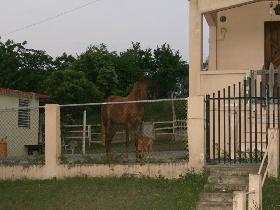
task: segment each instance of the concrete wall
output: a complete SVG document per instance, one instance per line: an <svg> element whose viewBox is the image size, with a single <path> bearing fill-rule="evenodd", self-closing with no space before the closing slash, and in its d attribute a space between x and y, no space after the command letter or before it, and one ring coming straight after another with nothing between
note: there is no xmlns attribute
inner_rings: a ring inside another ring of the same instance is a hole
<svg viewBox="0 0 280 210"><path fill-rule="evenodd" d="M45 165L17 166L10 166L0 165L0 180L19 179L41 179L60 178L82 176L97 177L110 176L114 176L118 177L129 174L131 175L140 176L157 177L162 176L169 179L176 179L185 174L191 169L190 164L186 161L176 163L140 164L141 163L133 164L97 164L85 165L87 164L79 165L65 165L60 163L61 146L60 129L60 109L58 105L47 105L45 111L45 139Z"/></svg>
<svg viewBox="0 0 280 210"><path fill-rule="evenodd" d="M28 153L23 145L38 144L39 122L39 109L34 109L30 110L30 128L18 128L18 110L12 109L10 108L15 108L19 106L19 99L21 98L30 100L30 107L39 107L39 100L35 99L17 96L9 95L0 95L0 138L7 137L7 147L8 157L17 156L23 156Z"/></svg>
<svg viewBox="0 0 280 210"><path fill-rule="evenodd" d="M201 87L201 95L212 94L218 91L218 90L222 91L224 87L225 88L227 88L230 84L231 86L234 84L238 85L238 82L242 82L244 80L245 76L245 75L249 73L249 71L243 70L228 70L220 71L222 70L216 71L203 71L200 73Z"/></svg>
<svg viewBox="0 0 280 210"><path fill-rule="evenodd" d="M162 176L168 179L178 179L182 175L186 174L189 169L188 162L182 162L180 163L175 163L149 164L141 165L143 164L117 165L103 165L99 164L95 165L77 165L73 166L63 165L58 165L51 169L47 165L41 166L31 166L27 167L21 166L0 166L0 180L6 180L29 179L49 179L54 177L59 178L87 176L90 177L105 177L107 176L118 177L129 174L138 177L145 176L154 178Z"/></svg>

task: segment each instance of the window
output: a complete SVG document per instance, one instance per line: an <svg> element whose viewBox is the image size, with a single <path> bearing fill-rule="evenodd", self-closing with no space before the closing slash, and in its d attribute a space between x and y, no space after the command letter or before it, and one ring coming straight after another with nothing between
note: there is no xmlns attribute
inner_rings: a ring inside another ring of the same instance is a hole
<svg viewBox="0 0 280 210"><path fill-rule="evenodd" d="M18 118L18 127L21 128L30 128L30 109L26 108L29 107L30 103L28 99L19 99L19 103Z"/></svg>

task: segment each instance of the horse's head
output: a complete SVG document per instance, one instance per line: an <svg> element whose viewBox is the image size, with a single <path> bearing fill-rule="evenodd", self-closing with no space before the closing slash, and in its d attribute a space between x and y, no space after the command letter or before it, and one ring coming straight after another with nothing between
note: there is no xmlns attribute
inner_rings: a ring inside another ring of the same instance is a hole
<svg viewBox="0 0 280 210"><path fill-rule="evenodd" d="M148 93L148 81L146 80L143 80L139 81L134 84L134 88L133 91L137 97L137 100L143 100L147 99Z"/></svg>

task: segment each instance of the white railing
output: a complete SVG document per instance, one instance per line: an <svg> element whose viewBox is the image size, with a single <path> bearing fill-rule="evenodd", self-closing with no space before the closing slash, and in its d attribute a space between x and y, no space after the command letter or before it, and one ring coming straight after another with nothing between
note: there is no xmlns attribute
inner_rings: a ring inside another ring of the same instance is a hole
<svg viewBox="0 0 280 210"><path fill-rule="evenodd" d="M101 143L100 139L97 139L94 137L99 136L102 134L99 132L92 132L93 128L98 128L99 131L101 126L100 124L95 124L93 125L85 125L85 129L84 130L84 125L65 125L62 127L70 129L74 129L76 130L71 130L65 131L63 138L64 140L69 141L82 141L86 140L89 145L94 144L101 144ZM120 131L116 132L117 137L119 135L125 135L126 132L124 131ZM114 143L119 143L119 141L114 141Z"/></svg>
<svg viewBox="0 0 280 210"><path fill-rule="evenodd" d="M167 135L169 134L176 135L178 130L181 131L183 130L183 133L187 134L187 124L186 120L177 120L173 121L169 121L153 122L153 124L154 130L156 135Z"/></svg>
<svg viewBox="0 0 280 210"><path fill-rule="evenodd" d="M63 136L64 140L68 140L79 141L86 140L90 146L91 143L102 143L99 141L94 140L93 136L99 136L102 134L99 132L93 132L92 129L93 127L98 128L102 127L101 126L100 124L95 124L93 125L66 125L62 126L65 128L72 129L72 130L65 131L65 135ZM153 126L155 134L158 135L167 135L169 134L176 135L178 131L182 131L183 135L187 133L187 124L185 120L177 120L175 121L167 121L153 122ZM124 135L126 131L119 131L115 134L118 135Z"/></svg>
<svg viewBox="0 0 280 210"><path fill-rule="evenodd" d="M66 135L65 134L64 139L69 139L82 140L83 138L88 139L89 143L91 142L91 135L92 137L91 129L92 125L86 125L85 128L85 133L84 130L84 125L65 125L62 127L67 128L78 129L76 130L70 130L65 132L68 134L78 134L76 135ZM81 130L78 130L79 129Z"/></svg>

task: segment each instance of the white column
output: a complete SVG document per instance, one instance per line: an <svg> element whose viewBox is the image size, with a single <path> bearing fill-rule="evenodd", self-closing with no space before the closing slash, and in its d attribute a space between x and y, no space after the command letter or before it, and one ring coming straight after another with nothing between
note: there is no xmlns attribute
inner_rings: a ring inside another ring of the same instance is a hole
<svg viewBox="0 0 280 210"><path fill-rule="evenodd" d="M268 152L268 176L277 178L279 175L279 164L280 166L279 157L279 129L269 129L268 132L269 142L271 142L271 145Z"/></svg>
<svg viewBox="0 0 280 210"><path fill-rule="evenodd" d="M61 154L61 147L60 126L60 109L59 105L53 104L49 105L46 105L45 108L45 160L46 166L48 169L47 171L50 175L51 176L55 175L55 171L56 167L59 163L59 159Z"/></svg>
<svg viewBox="0 0 280 210"><path fill-rule="evenodd" d="M190 0L189 9L189 92L190 96L200 95L200 71L202 70L203 62L203 20L202 15L199 10L198 4L198 0Z"/></svg>
<svg viewBox="0 0 280 210"><path fill-rule="evenodd" d="M190 167L194 169L195 171L200 172L203 170L206 162L206 157L205 153L206 151L205 138L204 119L205 121L204 101L204 97L202 96L192 96L194 97L189 97L188 102L189 111L188 112L188 134L189 156L189 161Z"/></svg>
<svg viewBox="0 0 280 210"><path fill-rule="evenodd" d="M249 202L248 200L249 208L247 209L262 209L262 175L260 175L250 174L249 177Z"/></svg>
<svg viewBox="0 0 280 210"><path fill-rule="evenodd" d="M233 193L233 210L246 210L246 192L241 191L237 191Z"/></svg>

